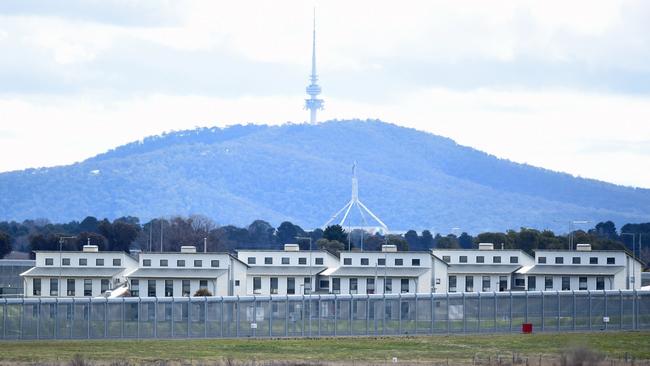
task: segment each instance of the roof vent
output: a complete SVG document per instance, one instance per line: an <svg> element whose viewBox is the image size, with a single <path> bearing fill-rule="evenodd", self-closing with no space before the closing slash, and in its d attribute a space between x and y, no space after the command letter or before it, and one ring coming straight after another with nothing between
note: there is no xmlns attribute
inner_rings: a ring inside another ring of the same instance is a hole
<svg viewBox="0 0 650 366"><path fill-rule="evenodd" d="M397 246L395 245L382 245L381 247L381 251L384 252L397 252Z"/></svg>
<svg viewBox="0 0 650 366"><path fill-rule="evenodd" d="M82 249L83 252L98 252L98 246L96 245L84 245Z"/></svg>
<svg viewBox="0 0 650 366"><path fill-rule="evenodd" d="M180 251L182 253L196 253L196 247L194 246L181 246Z"/></svg>
<svg viewBox="0 0 650 366"><path fill-rule="evenodd" d="M299 250L299 245L297 244L284 244L284 251L291 252L298 252Z"/></svg>
<svg viewBox="0 0 650 366"><path fill-rule="evenodd" d="M479 243L478 249L481 250L494 250L494 244L492 243Z"/></svg>
<svg viewBox="0 0 650 366"><path fill-rule="evenodd" d="M592 251L591 244L586 244L582 243L584 244L577 244L576 247L576 251Z"/></svg>

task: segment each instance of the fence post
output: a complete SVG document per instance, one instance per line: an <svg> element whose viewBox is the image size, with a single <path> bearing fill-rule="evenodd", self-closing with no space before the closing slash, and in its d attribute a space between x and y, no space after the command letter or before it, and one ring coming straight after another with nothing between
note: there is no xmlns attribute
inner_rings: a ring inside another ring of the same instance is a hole
<svg viewBox="0 0 650 366"><path fill-rule="evenodd" d="M4 298L3 307L3 339L6 339L7 313L7 300L8 299ZM40 315L40 305L39 307L39 317Z"/></svg>
<svg viewBox="0 0 650 366"><path fill-rule="evenodd" d="M158 299L156 296L154 299L154 317L153 336L155 338L157 338L157 334L158 316Z"/></svg>
<svg viewBox="0 0 650 366"><path fill-rule="evenodd" d="M322 307L321 300L321 296L319 293L318 298L318 315L317 319L318 333L317 331L319 338L321 335L321 314L322 310L321 305Z"/></svg>
<svg viewBox="0 0 650 366"><path fill-rule="evenodd" d="M545 329L545 311L544 302L545 292L541 292L541 330L544 331Z"/></svg>
<svg viewBox="0 0 650 366"><path fill-rule="evenodd" d="M24 310L25 300L23 297L21 304L20 326L20 339L23 339L24 337Z"/></svg>
<svg viewBox="0 0 650 366"><path fill-rule="evenodd" d="M466 296L464 291L462 294L462 299L463 317L463 333L467 333L466 322L466 317L467 319L466 313L467 315L466 302Z"/></svg>
<svg viewBox="0 0 650 366"><path fill-rule="evenodd" d="M633 303L632 301L633 309L633 329L636 330L638 329L638 316L637 312L639 307L638 304L638 296L637 291L635 288L633 291Z"/></svg>
<svg viewBox="0 0 650 366"><path fill-rule="evenodd" d="M588 290L588 317L589 321L588 322L588 326L589 330L592 330L592 294L591 290Z"/></svg>
<svg viewBox="0 0 650 366"><path fill-rule="evenodd" d="M572 304L573 302L572 311L573 315L572 318L572 330L575 331L576 327L576 318L577 314L576 307L576 298L575 291L572 291Z"/></svg>
<svg viewBox="0 0 650 366"><path fill-rule="evenodd" d="M189 338L191 337L191 312L192 302L191 297L188 297L187 310L187 326L186 337ZM182 316L182 311L181 314Z"/></svg>
<svg viewBox="0 0 650 366"><path fill-rule="evenodd" d="M175 328L174 314L174 310L175 306L174 298L172 296L171 305L171 317L170 322L171 328L170 326L171 337L174 338L175 334L174 328Z"/></svg>
<svg viewBox="0 0 650 366"><path fill-rule="evenodd" d="M383 306L382 327L382 335L385 335L386 325L386 295L384 290L382 294Z"/></svg>
<svg viewBox="0 0 650 366"><path fill-rule="evenodd" d="M451 331L451 325L450 312L449 314L450 308L450 304L449 299L450 301L449 292L446 293L447 303L447 333L449 334Z"/></svg>
<svg viewBox="0 0 650 366"><path fill-rule="evenodd" d="M513 311L513 299L512 292L510 289L509 294L509 324L510 332L512 332L513 328L512 329Z"/></svg>
<svg viewBox="0 0 650 366"><path fill-rule="evenodd" d="M477 313L477 332L480 333L481 329L481 292L478 292L478 296Z"/></svg>
<svg viewBox="0 0 650 366"><path fill-rule="evenodd" d="M398 317L398 334L402 334L402 314L401 309L402 305L401 290L400 293L398 295L398 307L397 311L399 316Z"/></svg>
<svg viewBox="0 0 650 366"><path fill-rule="evenodd" d="M55 298L55 310L54 315L55 313L54 332L54 338L57 339L59 338L58 329L59 331L59 297ZM24 298L22 303L23 311L23 316L24 318L24 313L25 301ZM21 326L21 334L24 329L24 323L22 323Z"/></svg>
<svg viewBox="0 0 650 366"><path fill-rule="evenodd" d="M525 292L525 303L524 318L524 322L527 323L529 322L528 319L529 304L528 297L528 292Z"/></svg>
<svg viewBox="0 0 650 366"><path fill-rule="evenodd" d="M239 338L240 328L240 320L241 304L239 295L237 295L236 304L237 311L236 312L236 337ZM285 317L286 315L286 308L285 310ZM285 328L285 333L286 331L286 326Z"/></svg>
<svg viewBox="0 0 650 366"><path fill-rule="evenodd" d="M417 291L415 294L415 331L414 331L416 335L418 332L418 302Z"/></svg>
<svg viewBox="0 0 650 366"><path fill-rule="evenodd" d="M273 304L271 295L269 295L269 337L272 337L273 333L272 334L273 322Z"/></svg>
<svg viewBox="0 0 650 366"><path fill-rule="evenodd" d="M122 297L121 316L121 328L120 335L121 333L121 338L124 338L125 316L125 299L126 298Z"/></svg>
<svg viewBox="0 0 650 366"><path fill-rule="evenodd" d="M38 298L37 309L37 324L36 333L37 339L40 339L40 328L41 324L40 320L41 314L41 298Z"/></svg>
<svg viewBox="0 0 650 366"><path fill-rule="evenodd" d="M304 338L305 330L304 331L305 323L305 306L305 302L304 283L303 286L302 300L301 315L301 325L302 323L301 330L301 336L303 336Z"/></svg>
<svg viewBox="0 0 650 366"><path fill-rule="evenodd" d="M349 309L349 335L353 335L353 324L354 316L353 318L354 304L354 297L352 294L350 298Z"/></svg>
<svg viewBox="0 0 650 366"><path fill-rule="evenodd" d="M108 300L109 299L105 298L104 305L104 338L108 338Z"/></svg>
<svg viewBox="0 0 650 366"><path fill-rule="evenodd" d="M252 322L255 323L257 323L257 302L255 294L253 297L253 318ZM253 334L254 339L256 336L256 328L252 328Z"/></svg>
<svg viewBox="0 0 650 366"><path fill-rule="evenodd" d="M140 325L141 319L140 321L141 315L141 299L142 298L138 297L137 310L137 337L138 339L141 338L140 331Z"/></svg>
<svg viewBox="0 0 650 366"><path fill-rule="evenodd" d="M220 316L220 335L223 339L224 335L224 306L225 308L224 303L223 296L221 296L220 299L220 309L221 307Z"/></svg>
<svg viewBox="0 0 650 366"><path fill-rule="evenodd" d="M204 338L207 338L208 332L208 297L206 296L204 296L204 313L203 311L204 317Z"/></svg>
<svg viewBox="0 0 650 366"><path fill-rule="evenodd" d="M288 295L289 294L285 295L285 337L288 337L288 326L289 310L289 306Z"/></svg>
<svg viewBox="0 0 650 366"><path fill-rule="evenodd" d="M623 327L623 298L622 291L623 290L619 289L619 308L620 312L619 319L619 329L622 329Z"/></svg>
<svg viewBox="0 0 650 366"><path fill-rule="evenodd" d="M494 332L496 333L498 329L497 323L498 319L498 305L497 292L495 291L493 291L493 297L494 317Z"/></svg>
<svg viewBox="0 0 650 366"><path fill-rule="evenodd" d="M434 293L431 293L430 295L431 307L430 305L431 311L431 316L430 314L431 320L430 333L432 336L434 332L435 320L435 308Z"/></svg>
<svg viewBox="0 0 650 366"><path fill-rule="evenodd" d="M75 308L76 310L75 303L75 299L73 296L72 301L71 309L70 326L70 339L74 338L73 337L74 322L75 316Z"/></svg>
<svg viewBox="0 0 650 366"><path fill-rule="evenodd" d="M88 299L87 316L87 338L90 339L91 337L91 327L92 307L92 300L90 299Z"/></svg>
<svg viewBox="0 0 650 366"><path fill-rule="evenodd" d="M604 312L603 316L608 317L609 317L608 310L608 298L607 294L605 290L603 290L604 304ZM605 323L604 326L605 329L607 329L608 323Z"/></svg>
<svg viewBox="0 0 650 366"><path fill-rule="evenodd" d="M557 300L557 329L558 333L560 331L561 321L561 301L560 292L556 290Z"/></svg>

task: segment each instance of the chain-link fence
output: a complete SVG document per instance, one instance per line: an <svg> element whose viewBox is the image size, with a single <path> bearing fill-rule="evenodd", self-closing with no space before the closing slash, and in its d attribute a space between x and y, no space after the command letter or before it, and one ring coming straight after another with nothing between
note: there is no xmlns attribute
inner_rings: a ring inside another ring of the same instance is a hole
<svg viewBox="0 0 650 366"><path fill-rule="evenodd" d="M161 338L202 338L356 336L476 333L521 332L525 323L535 331L576 331L638 329L650 329L650 291L575 291L571 292L516 292L425 294L346 295L211 297L157 298L42 298L0 299L1 322L0 336L5 339Z"/></svg>

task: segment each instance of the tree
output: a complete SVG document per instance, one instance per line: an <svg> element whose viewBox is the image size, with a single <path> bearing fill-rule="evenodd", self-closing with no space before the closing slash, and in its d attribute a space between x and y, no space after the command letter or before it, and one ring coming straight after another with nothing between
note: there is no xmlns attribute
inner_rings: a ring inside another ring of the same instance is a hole
<svg viewBox="0 0 650 366"><path fill-rule="evenodd" d="M0 230L0 258L2 258L6 255L10 253L12 249L12 241L10 236L4 232Z"/></svg>
<svg viewBox="0 0 650 366"><path fill-rule="evenodd" d="M275 229L267 222L263 220L254 220L248 227L249 236L252 243L257 244L263 247L272 247L275 241L274 236Z"/></svg>
<svg viewBox="0 0 650 366"><path fill-rule="evenodd" d="M428 230L423 230L421 236L420 240L422 248L428 250L428 249L432 249L434 246L434 239L430 231Z"/></svg>
<svg viewBox="0 0 650 366"><path fill-rule="evenodd" d="M409 230L405 233L404 238L408 244L409 248L412 248L413 250L417 250L421 249L421 241L416 231L414 230Z"/></svg>
<svg viewBox="0 0 650 366"><path fill-rule="evenodd" d="M453 234L448 234L447 236L443 237L439 234L437 234L435 238L435 248L444 249L459 249L460 247L457 237Z"/></svg>
<svg viewBox="0 0 650 366"><path fill-rule="evenodd" d="M99 250L102 251L108 250L108 245L107 240L103 235L92 232L81 232L77 237L76 241L75 250L82 250L83 246L88 244L93 245L97 245Z"/></svg>
<svg viewBox="0 0 650 366"><path fill-rule="evenodd" d="M341 243L348 243L348 236L344 229L340 225L336 224L327 227L323 233L323 238L332 241L337 241Z"/></svg>
<svg viewBox="0 0 650 366"><path fill-rule="evenodd" d="M98 228L99 222L95 217L91 216L87 216L79 225L79 230L82 232L97 232Z"/></svg>
<svg viewBox="0 0 650 366"><path fill-rule="evenodd" d="M395 245L398 251L408 251L409 249L409 245L407 241L401 236L399 235L390 234L386 237L389 245Z"/></svg>
<svg viewBox="0 0 650 366"><path fill-rule="evenodd" d="M330 252L330 253L337 254L342 251L344 250L345 246L344 244L338 241L334 240L328 240L324 238L320 238L316 243L318 248L322 250L326 250Z"/></svg>
<svg viewBox="0 0 650 366"><path fill-rule="evenodd" d="M596 225L594 229L589 230L589 233L592 233L600 237L612 240L618 239L618 235L615 224L611 221L607 221L605 222L600 222Z"/></svg>
<svg viewBox="0 0 650 366"><path fill-rule="evenodd" d="M200 288L195 292L194 296L212 296L213 294L206 288Z"/></svg>
<svg viewBox="0 0 650 366"><path fill-rule="evenodd" d="M279 244L296 243L300 241L295 237L302 236L300 237L307 235L301 227L290 222L284 220L277 229L276 234L277 240Z"/></svg>
<svg viewBox="0 0 650 366"><path fill-rule="evenodd" d="M466 249L471 249L473 245L473 238L468 233L464 232L458 237L458 242L461 248Z"/></svg>

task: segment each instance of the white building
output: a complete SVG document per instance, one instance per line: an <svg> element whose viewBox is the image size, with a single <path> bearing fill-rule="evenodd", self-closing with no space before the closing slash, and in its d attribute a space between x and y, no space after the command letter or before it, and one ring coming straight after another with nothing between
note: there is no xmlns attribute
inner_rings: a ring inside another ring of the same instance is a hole
<svg viewBox="0 0 650 366"><path fill-rule="evenodd" d="M447 264L429 252L397 252L395 245L384 245L381 252L340 252L340 265L336 268L330 268L321 273L322 278L329 280L330 284L329 292L336 294L353 294L414 293L445 292L447 288Z"/></svg>
<svg viewBox="0 0 650 366"><path fill-rule="evenodd" d="M50 297L94 297L99 296L112 289L123 285L126 280L124 275L138 267L138 262L126 253L122 252L99 252L96 245L85 245L82 251L36 251L35 266L20 275L24 278L24 296L29 297L35 296Z"/></svg>
<svg viewBox="0 0 650 366"><path fill-rule="evenodd" d="M485 292L519 290L525 290L525 284L522 278L516 275L516 271L525 266L530 266L534 264L534 258L521 250L515 249L495 249L492 243L481 243L478 249L433 249L432 253L448 264L448 292Z"/></svg>
<svg viewBox="0 0 650 366"><path fill-rule="evenodd" d="M140 253L138 268L127 274L129 281L131 295L145 297L170 297L193 296L201 288L207 289L209 293L215 296L245 295L246 293L242 280L246 275L247 266L236 258L227 253L206 253L196 252L195 246L183 246L179 252Z"/></svg>
<svg viewBox="0 0 650 366"><path fill-rule="evenodd" d="M245 293L251 295L283 295L306 294L317 292L329 292L329 283L327 278L323 278L318 275L329 268L335 268L339 266L338 258L325 250L301 251L297 244L285 244L284 250L239 250L236 255L242 262L247 264L248 268L245 277Z"/></svg>
<svg viewBox="0 0 650 366"><path fill-rule="evenodd" d="M526 283L526 290L549 291L596 290L641 289L641 275L643 264L624 251L598 250L592 250L590 244L577 244L577 250L535 250L535 264L518 269L517 274L524 278Z"/></svg>

